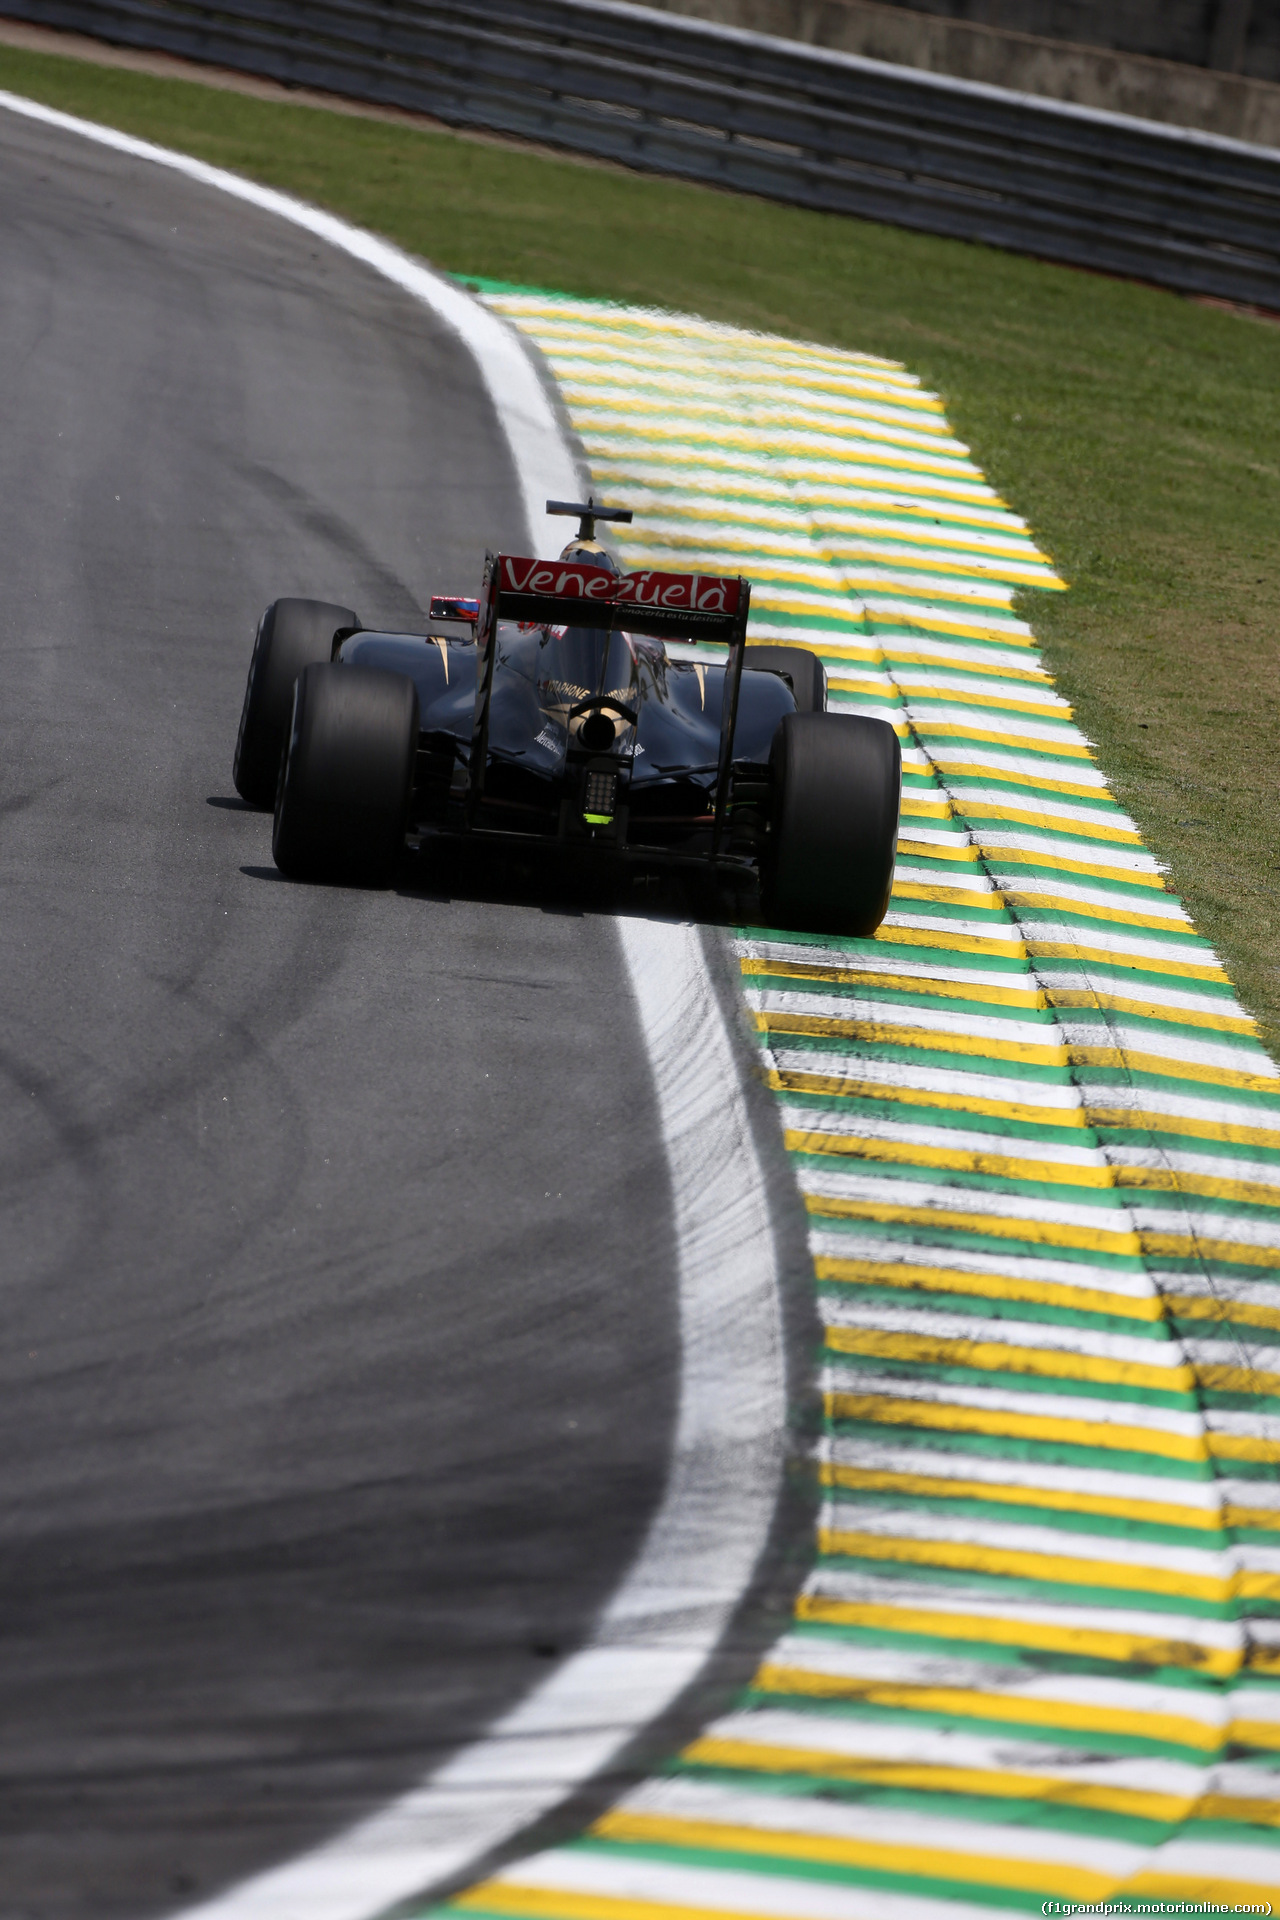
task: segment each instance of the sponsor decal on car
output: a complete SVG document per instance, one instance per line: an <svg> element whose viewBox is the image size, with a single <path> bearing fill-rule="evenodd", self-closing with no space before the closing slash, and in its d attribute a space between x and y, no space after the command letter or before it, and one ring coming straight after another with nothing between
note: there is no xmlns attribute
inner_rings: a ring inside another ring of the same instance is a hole
<svg viewBox="0 0 1280 1920"><path fill-rule="evenodd" d="M605 568L504 555L498 557L499 591L709 613L732 614L738 609L741 582L732 577L660 572L651 568L619 575Z"/></svg>
<svg viewBox="0 0 1280 1920"><path fill-rule="evenodd" d="M475 624L479 615L479 599L446 595L431 596L429 611L429 618L450 621L462 621Z"/></svg>

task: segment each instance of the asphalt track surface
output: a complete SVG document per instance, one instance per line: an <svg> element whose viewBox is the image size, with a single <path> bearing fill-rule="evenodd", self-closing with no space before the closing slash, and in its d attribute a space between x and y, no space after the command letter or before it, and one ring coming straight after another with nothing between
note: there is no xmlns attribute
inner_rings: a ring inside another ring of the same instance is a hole
<svg viewBox="0 0 1280 1920"><path fill-rule="evenodd" d="M468 589L487 543L522 539L518 493L497 421L467 354L406 294L264 213L51 128L0 116L0 738L0 1378L0 1915L55 1920L158 1913L291 1855L413 1783L537 1682L582 1636L630 1560L662 1491L677 1381L670 1203L646 1059L612 930L602 917L532 899L326 890L283 883L270 865L270 821L235 803L229 769L253 622L275 593L308 591L354 605L368 623L409 621L432 587Z"/></svg>

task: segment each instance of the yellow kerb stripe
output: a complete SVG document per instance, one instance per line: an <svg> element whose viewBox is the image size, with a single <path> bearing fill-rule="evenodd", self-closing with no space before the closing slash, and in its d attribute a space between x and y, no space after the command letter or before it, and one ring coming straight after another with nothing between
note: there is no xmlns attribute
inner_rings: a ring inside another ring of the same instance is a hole
<svg viewBox="0 0 1280 1920"><path fill-rule="evenodd" d="M1035 986L1032 975L1021 976L1026 986L1002 987L970 983L957 973L938 977L900 974L771 959L766 957L744 957L739 964L750 982L756 978L795 979L855 988L908 992L927 998L951 998L1028 1010L1047 1010L1046 995Z"/></svg>
<svg viewBox="0 0 1280 1920"><path fill-rule="evenodd" d="M1260 1721L1240 1718L1231 1720L1229 1737L1232 1744L1246 1745L1257 1749L1269 1751L1280 1750L1280 1724L1270 1721Z"/></svg>
<svg viewBox="0 0 1280 1920"><path fill-rule="evenodd" d="M975 935L953 932L943 927L882 925L872 937L876 944L890 947L895 945L924 947L944 951L953 951L1022 960L1028 950L1006 922L992 914L992 934Z"/></svg>
<svg viewBox="0 0 1280 1920"><path fill-rule="evenodd" d="M956 804L957 815L983 820L1000 820L1078 837L1103 840L1139 848L1143 844L1139 832L1102 818L1097 824L1048 814L1030 809L976 801L967 806L961 795Z"/></svg>
<svg viewBox="0 0 1280 1920"><path fill-rule="evenodd" d="M1115 1168L1117 1188L1147 1191L1159 1191L1229 1200L1242 1204L1261 1205L1273 1208L1280 1206L1280 1189L1277 1185L1216 1178L1208 1175L1192 1174L1173 1168L1127 1166Z"/></svg>
<svg viewBox="0 0 1280 1920"><path fill-rule="evenodd" d="M1073 1626L987 1613L969 1614L928 1608L841 1601L819 1594L802 1594L796 1604L797 1619L806 1622L950 1641L987 1643L1155 1668L1176 1664L1221 1680L1237 1674L1243 1662L1243 1637L1237 1646L1223 1647L1145 1636L1099 1626L1097 1613L1085 1625Z"/></svg>
<svg viewBox="0 0 1280 1920"><path fill-rule="evenodd" d="M764 1011L752 1015L759 1031L782 1036L790 1034L858 1040L866 1044L891 1045L1024 1064L1065 1068L1068 1056L1060 1039L1038 1043L990 1039L984 1036L873 1020L786 1012ZM1050 1026L1044 1027L1047 1034L1056 1031Z"/></svg>
<svg viewBox="0 0 1280 1920"><path fill-rule="evenodd" d="M979 709L1015 713L1050 724L1054 722L1070 725L1071 709L1054 706L1048 702L1021 700L1002 693L999 686L1004 674L992 671L989 685L980 684L962 690L951 686L927 689L911 686L904 688L904 696L914 709L923 702L952 706L972 706ZM930 726L927 706L918 714L924 731L943 734L954 729ZM1071 749L1082 757L1090 757L1087 747ZM947 663L933 662L934 667L947 672ZM1007 738L1002 734L993 734L993 738ZM965 737L983 737L965 732Z"/></svg>
<svg viewBox="0 0 1280 1920"><path fill-rule="evenodd" d="M1271 1396L1280 1391L1280 1373L1253 1368L1203 1363L1197 1363L1195 1370L1197 1383L1204 1389L1215 1392Z"/></svg>
<svg viewBox="0 0 1280 1920"><path fill-rule="evenodd" d="M1069 942L1042 940L1032 935L1024 937L1025 952L1035 958L1057 958L1091 962L1123 968L1129 971L1147 972L1230 985L1229 977L1217 963L1176 959L1173 953L1152 957L1111 948L1090 946L1084 939Z"/></svg>
<svg viewBox="0 0 1280 1920"><path fill-rule="evenodd" d="M1004 681L1031 683L1053 688L1053 677L1042 667L1012 664L1001 660L974 660L968 657L954 658L936 651L925 653L907 651L883 636L878 643L877 652L891 669L914 665L934 671L955 671L978 676L989 676L997 683ZM1020 647L1026 643L1016 639L1007 644Z"/></svg>
<svg viewBox="0 0 1280 1920"><path fill-rule="evenodd" d="M1237 1589L1242 1600L1260 1600L1273 1604L1280 1599L1280 1575L1276 1574L1251 1571L1246 1569L1237 1576Z"/></svg>
<svg viewBox="0 0 1280 1920"><path fill-rule="evenodd" d="M1026 911L1068 913L1081 918L1095 920L1123 928L1133 927L1175 936L1188 936L1192 931L1187 923L1176 916L1149 914L1133 910L1119 902L1101 905L1064 894L1056 893L1048 881L1037 884L1013 882L1001 887L999 897Z"/></svg>
<svg viewBox="0 0 1280 1920"><path fill-rule="evenodd" d="M991 1504L1029 1507L1177 1527L1209 1533L1226 1545L1225 1525L1232 1524L1231 1513L1179 1504L1015 1484L950 1478L918 1473L850 1467L823 1461L819 1473L820 1484L857 1491L882 1492L916 1498L967 1499ZM1270 1516L1280 1527L1280 1514Z"/></svg>
<svg viewBox="0 0 1280 1920"><path fill-rule="evenodd" d="M1209 1821L1229 1821L1243 1825L1280 1826L1280 1799L1249 1798L1212 1793L1202 1797L1195 1805L1194 1819ZM1186 1837L1195 1839L1195 1830L1192 1825Z"/></svg>
<svg viewBox="0 0 1280 1920"><path fill-rule="evenodd" d="M1280 1132L1272 1129L1126 1107L1109 1107L1104 1103L1109 1089L1100 1089L1096 1101L1090 1104L1089 1119L1093 1126L1110 1129L1148 1130L1239 1145L1245 1148L1280 1149Z"/></svg>
<svg viewBox="0 0 1280 1920"><path fill-rule="evenodd" d="M1189 1746L1206 1753L1217 1753L1222 1747L1227 1730L1190 1717L1161 1712L1115 1709L1060 1700L1027 1698L1004 1690L905 1685L829 1674L811 1669L765 1664L751 1683L761 1692L831 1699L857 1700L876 1707L1056 1729L1115 1733Z"/></svg>
<svg viewBox="0 0 1280 1920"><path fill-rule="evenodd" d="M1230 1911L1241 1912L1245 1903L1254 1903L1259 1914L1272 1912L1277 1902L1277 1891L1280 1886L1280 1860L1277 1860L1276 1879L1265 1885L1219 1877L1205 1878L1192 1874L1183 1875L1152 1870L1140 1872L1118 1889L1130 1901L1160 1900L1217 1904L1220 1911L1223 1905Z"/></svg>
<svg viewBox="0 0 1280 1920"><path fill-rule="evenodd" d="M1211 1085L1217 1085L1280 1097L1280 1085L1273 1079L1235 1069L1220 1067L1133 1050L1091 1046L1070 1045L1067 1050L1073 1064L1116 1068Z"/></svg>
<svg viewBox="0 0 1280 1920"><path fill-rule="evenodd" d="M1235 1575L1229 1570L1221 1576L1202 1576L1157 1567L1087 1559L1067 1554L1047 1554L949 1541L930 1541L845 1530L820 1529L820 1550L826 1555L936 1567L1038 1581L1178 1596L1226 1605L1238 1590Z"/></svg>
<svg viewBox="0 0 1280 1920"><path fill-rule="evenodd" d="M1208 1455L1215 1460L1244 1460L1280 1466L1280 1441L1250 1435L1234 1434L1210 1430L1206 1436Z"/></svg>
<svg viewBox="0 0 1280 1920"><path fill-rule="evenodd" d="M998 913L1002 921L1006 921L1000 897L992 886L973 888L946 884L946 876L941 876L937 884L896 879L892 896L895 902L909 899L955 905L972 909L975 914Z"/></svg>
<svg viewBox="0 0 1280 1920"><path fill-rule="evenodd" d="M1223 1323L1232 1322L1280 1330L1280 1302L1274 1307L1252 1302L1218 1298L1212 1295L1187 1295L1171 1294L1165 1297L1169 1313L1175 1318L1188 1318Z"/></svg>
<svg viewBox="0 0 1280 1920"><path fill-rule="evenodd" d="M1190 1366L1165 1367L1112 1359L1055 1348L1038 1349L1031 1345L940 1338L861 1327L830 1326L826 1331L827 1349L924 1366L959 1367L1096 1383L1193 1394L1196 1382Z"/></svg>
<svg viewBox="0 0 1280 1920"><path fill-rule="evenodd" d="M1194 1804L1191 1798L1132 1789L1091 1786L1053 1776L864 1759L810 1750L711 1738L696 1740L681 1756L686 1763L708 1767L776 1773L798 1773L899 1789L1016 1799L1051 1800L1056 1804L1127 1814L1138 1818L1172 1824L1187 1818Z"/></svg>
<svg viewBox="0 0 1280 1920"><path fill-rule="evenodd" d="M1073 1247L1085 1250L1139 1257L1144 1249L1137 1235L1126 1226L1108 1229L960 1211L944 1207L902 1205L837 1196L805 1194L805 1206L810 1213L833 1218L851 1218L956 1232L973 1233L996 1239L1008 1239L1042 1247Z"/></svg>
<svg viewBox="0 0 1280 1920"><path fill-rule="evenodd" d="M456 1908L516 1916L520 1920L761 1920L758 1914L737 1913L722 1907L707 1909L682 1902L674 1903L570 1892L522 1885L505 1879L486 1881L454 1897L450 1904Z"/></svg>
<svg viewBox="0 0 1280 1920"><path fill-rule="evenodd" d="M1208 1238L1194 1233L1172 1233L1142 1230L1142 1251L1148 1256L1192 1258L1265 1268L1280 1268L1280 1249Z"/></svg>
<svg viewBox="0 0 1280 1920"><path fill-rule="evenodd" d="M863 664L884 670L883 656L879 645L873 642L859 646L846 639L835 640L825 631L795 639L770 637L765 643L763 636L749 638L748 645L766 643L770 645L788 646L818 653L823 660ZM896 695L896 690L886 671L884 675L884 686Z"/></svg>
<svg viewBox="0 0 1280 1920"><path fill-rule="evenodd" d="M885 1085L881 1082L798 1071L768 1069L765 1083L779 1091L819 1093L828 1096L872 1099L909 1107L920 1106L962 1113L980 1114L1020 1123L1086 1129L1090 1123L1078 1106L1051 1107L1039 1104L995 1100L972 1095Z"/></svg>
<svg viewBox="0 0 1280 1920"><path fill-rule="evenodd" d="M944 1432L980 1434L1078 1446L1092 1450L1127 1451L1198 1463L1235 1451L1233 1436L1178 1433L1170 1430L967 1406L951 1402L890 1398L882 1394L862 1395L846 1392L829 1392L823 1396L828 1418ZM1280 1445L1272 1444L1267 1453L1237 1453L1237 1457L1280 1458Z"/></svg>
<svg viewBox="0 0 1280 1920"><path fill-rule="evenodd" d="M1159 875L1123 867L1110 866L1100 862L1089 863L1039 849L1031 850L982 845L980 829L977 836L980 849L987 862L996 868L1030 866L1050 869L1056 873L1079 875L1091 880L1106 879L1125 886L1161 893L1166 891Z"/></svg>
<svg viewBox="0 0 1280 1920"><path fill-rule="evenodd" d="M958 866L963 865L980 872L981 863L973 847L957 835L949 843L929 842L911 838L909 832L899 831L897 844L899 856L940 860Z"/></svg>
<svg viewBox="0 0 1280 1920"><path fill-rule="evenodd" d="M875 680L832 676L827 683L831 691L849 694L860 698L874 700L881 708L897 708L899 704L894 690ZM903 738L909 735L909 726L905 714L886 712L881 715L892 723Z"/></svg>
<svg viewBox="0 0 1280 1920"><path fill-rule="evenodd" d="M1075 744L1069 736L1060 741L1045 738L1040 735L1022 735L1012 726L1006 729L982 728L976 725L962 726L956 723L931 721L927 711L921 711L918 702L907 696L912 723L926 744L932 758L940 762L943 757L933 750L932 742L950 740L990 745L1031 754L1041 754L1056 760L1079 760L1093 763L1093 753L1087 746ZM938 695L940 702L948 696Z"/></svg>
<svg viewBox="0 0 1280 1920"><path fill-rule="evenodd" d="M911 597L896 586L868 582L864 595L869 611L879 626L878 640L890 665L900 658L893 629L909 631L914 638L937 635L942 640L967 640L994 647L1023 649L1029 654L1037 645L1033 634L1024 635L981 619L936 611L927 600L912 605ZM889 600L896 604L886 607L875 603Z"/></svg>
<svg viewBox="0 0 1280 1920"><path fill-rule="evenodd" d="M816 1278L821 1281L971 1295L1046 1304L1074 1311L1121 1316L1148 1322L1158 1321L1164 1316L1160 1299L1153 1291L1135 1296L1026 1277L908 1263L817 1256L814 1262Z"/></svg>
<svg viewBox="0 0 1280 1920"><path fill-rule="evenodd" d="M1225 1523L1233 1529L1247 1529L1272 1533L1280 1537L1280 1512L1273 1508L1253 1508L1228 1502L1225 1511Z"/></svg>
<svg viewBox="0 0 1280 1920"><path fill-rule="evenodd" d="M1157 1018L1177 1025L1252 1036L1257 1028L1251 1016L1192 1010L1174 1006L1166 1007L1101 990L1049 988L1044 991L1047 1005L1055 1009L1081 1008L1116 1011Z"/></svg>
<svg viewBox="0 0 1280 1920"><path fill-rule="evenodd" d="M1095 783L1081 784L1055 779L1038 769L1028 773L1011 764L984 765L965 762L952 757L949 753L930 750L930 757L953 778L960 777L989 783L998 780L1009 784L1072 798L1095 801L1105 797L1103 788Z"/></svg>
<svg viewBox="0 0 1280 1920"><path fill-rule="evenodd" d="M901 811L904 816L931 819L946 819L952 816L951 800L944 794L929 794L916 790L906 790L902 796Z"/></svg>
<svg viewBox="0 0 1280 1920"><path fill-rule="evenodd" d="M1115 1187L1114 1170L1106 1166L1021 1159L984 1151L923 1146L910 1142L867 1138L851 1134L790 1130L784 1132L784 1145L791 1151L922 1168L937 1168L1093 1190Z"/></svg>
<svg viewBox="0 0 1280 1920"><path fill-rule="evenodd" d="M1114 1884L1114 1877L1055 1862L1002 1858L914 1844L909 1847L870 1841L627 1812L624 1808L607 1814L591 1829L594 1835L613 1842L732 1852L923 1878L937 1878L1039 1893L1048 1885L1081 1902L1101 1901ZM1072 1852L1071 1842L1063 1836L1063 1854Z"/></svg>

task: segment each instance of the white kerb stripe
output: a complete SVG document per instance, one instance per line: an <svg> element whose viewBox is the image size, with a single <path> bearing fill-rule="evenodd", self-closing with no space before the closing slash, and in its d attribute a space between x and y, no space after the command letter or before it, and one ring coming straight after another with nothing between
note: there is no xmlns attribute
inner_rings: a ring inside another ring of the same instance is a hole
<svg viewBox="0 0 1280 1920"><path fill-rule="evenodd" d="M708 980L693 928L628 920L619 930L653 1072L673 1192L682 1345L680 1407L672 1467L664 1498L642 1548L587 1645L480 1739L387 1808L309 1854L186 1911L195 1920L362 1920L466 1870L597 1773L695 1678L714 1649L752 1576L769 1530L780 1480L785 1393L778 1280L763 1187L728 1032ZM0 107L158 164L292 222L369 266L429 306L472 352L509 440L533 539L540 546L546 497L573 497L578 473L553 408L515 334L465 293L380 239L299 201L175 153L0 91Z"/></svg>

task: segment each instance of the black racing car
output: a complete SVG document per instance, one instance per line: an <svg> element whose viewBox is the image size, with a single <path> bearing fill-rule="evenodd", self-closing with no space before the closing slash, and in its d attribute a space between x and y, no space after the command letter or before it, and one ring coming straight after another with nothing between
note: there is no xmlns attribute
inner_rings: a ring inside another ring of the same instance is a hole
<svg viewBox="0 0 1280 1920"><path fill-rule="evenodd" d="M436 841L548 848L567 858L653 869L688 865L759 880L763 916L777 926L868 935L884 918L893 876L902 764L895 730L881 719L827 712L825 671L815 654L793 646L747 644L750 587L744 578L622 570L594 535L597 520L630 521L630 512L588 504L548 503L548 512L578 515L579 533L556 561L490 554L479 600L433 597L426 635L365 630L353 610L312 600L277 599L257 628L234 759L235 788L251 804L275 808L273 858L288 876L386 885L404 848Z"/></svg>

